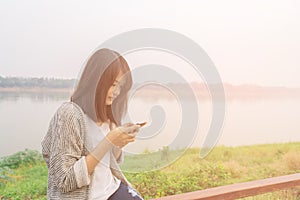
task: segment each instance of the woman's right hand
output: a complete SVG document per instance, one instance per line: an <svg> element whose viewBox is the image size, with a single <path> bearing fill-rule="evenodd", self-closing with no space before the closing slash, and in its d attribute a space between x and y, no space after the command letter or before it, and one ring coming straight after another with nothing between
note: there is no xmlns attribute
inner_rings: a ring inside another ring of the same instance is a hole
<svg viewBox="0 0 300 200"><path fill-rule="evenodd" d="M86 156L86 160L88 171L90 175L94 170L99 161L101 160L108 150L109 151L112 147L112 145L121 148L128 144L129 142L133 142L138 131L139 131L140 125L137 125L129 123L122 126L112 129L100 143Z"/></svg>
<svg viewBox="0 0 300 200"><path fill-rule="evenodd" d="M128 144L130 142L131 142L135 141L135 137L139 130L140 126L135 124L125 124L127 125L117 127L109 132L106 137L114 146L121 148Z"/></svg>

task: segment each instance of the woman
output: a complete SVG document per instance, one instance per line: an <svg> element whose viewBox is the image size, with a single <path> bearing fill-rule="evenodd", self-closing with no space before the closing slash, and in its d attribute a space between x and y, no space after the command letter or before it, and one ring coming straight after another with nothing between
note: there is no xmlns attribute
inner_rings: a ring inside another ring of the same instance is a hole
<svg viewBox="0 0 300 200"><path fill-rule="evenodd" d="M129 124L121 125L121 120L127 109L128 92L132 85L132 77L127 63L121 55L114 51L107 49L100 49L93 54L86 64L76 88L71 97L70 102L63 103L57 110L50 123L48 131L42 142L42 152L48 168L48 178L47 199L82 199L113 200L142 199L136 191L132 188L121 171L119 165L123 158L122 152L122 148L130 142L133 142L140 127L139 125Z"/></svg>

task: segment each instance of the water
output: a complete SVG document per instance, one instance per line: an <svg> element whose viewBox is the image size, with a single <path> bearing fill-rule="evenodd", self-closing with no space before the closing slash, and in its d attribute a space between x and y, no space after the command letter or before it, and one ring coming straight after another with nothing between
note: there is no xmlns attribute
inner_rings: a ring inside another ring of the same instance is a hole
<svg viewBox="0 0 300 200"><path fill-rule="evenodd" d="M226 117L222 134L218 141L217 145L235 146L246 145L271 143L292 142L300 142L300 110L299 99L287 99L248 99L231 100L227 102ZM17 93L15 92L7 93L2 92L0 95L0 115L1 125L0 156L6 156L25 149L25 148L41 150L40 142L46 133L50 120L52 116L61 103L67 101L69 94L65 93ZM146 126L135 142L127 146L125 150L131 153L138 153L144 151L145 149L154 150L170 144L177 134L181 124L182 119L180 114L181 110L176 101L167 99L153 100L147 100L140 98L136 98L130 100L129 107L129 114L133 122L148 121L148 129ZM211 118L211 104L208 100L198 101L199 109L199 125L196 136L191 146L200 147L207 133ZM165 119L162 129L149 137L145 137L145 132L150 129L155 120L151 118L151 107L160 105L163 110L165 115Z"/></svg>

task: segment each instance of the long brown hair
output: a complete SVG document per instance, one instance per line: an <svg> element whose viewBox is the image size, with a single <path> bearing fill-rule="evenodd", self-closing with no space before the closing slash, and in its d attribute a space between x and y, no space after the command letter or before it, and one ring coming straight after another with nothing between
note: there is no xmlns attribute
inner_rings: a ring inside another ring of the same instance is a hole
<svg viewBox="0 0 300 200"><path fill-rule="evenodd" d="M109 49L99 49L93 54L87 62L77 86L72 96L71 97L71 101L79 105L86 114L92 119L96 122L105 122L109 121L114 123L118 126L121 125L121 121L125 114L127 110L128 96L128 92L132 85L132 78L128 64L124 58L118 53ZM123 74L121 80L122 84L122 87L119 95L114 99L113 103L109 106L105 104L106 100L106 96L110 87L112 86L115 80L119 73Z"/></svg>

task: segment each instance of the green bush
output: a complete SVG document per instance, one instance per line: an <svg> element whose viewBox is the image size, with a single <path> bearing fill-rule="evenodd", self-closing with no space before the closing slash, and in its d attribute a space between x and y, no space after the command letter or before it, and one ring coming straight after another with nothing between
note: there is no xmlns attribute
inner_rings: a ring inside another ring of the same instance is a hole
<svg viewBox="0 0 300 200"><path fill-rule="evenodd" d="M33 150L25 149L25 151L21 151L14 154L10 156L4 157L0 159L0 168L7 167L11 169L15 169L19 167L21 165L25 165L34 164L43 160L41 153L35 150Z"/></svg>

